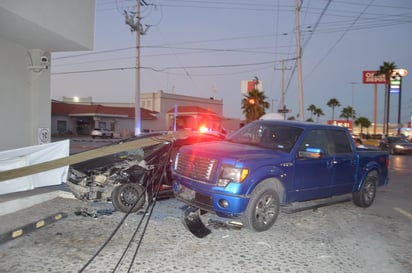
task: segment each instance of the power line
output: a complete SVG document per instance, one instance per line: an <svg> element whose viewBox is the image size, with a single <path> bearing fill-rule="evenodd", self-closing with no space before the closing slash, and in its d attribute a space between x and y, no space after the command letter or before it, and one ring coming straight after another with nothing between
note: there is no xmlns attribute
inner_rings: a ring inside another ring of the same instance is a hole
<svg viewBox="0 0 412 273"><path fill-rule="evenodd" d="M319 62L315 65L311 71L307 76L308 76L316 70L317 68L336 47L345 36L347 33L359 19L365 12L370 6L374 1L375 0L371 0L368 5L365 6L358 16L347 28L336 41L328 50L325 55L321 58Z"/></svg>

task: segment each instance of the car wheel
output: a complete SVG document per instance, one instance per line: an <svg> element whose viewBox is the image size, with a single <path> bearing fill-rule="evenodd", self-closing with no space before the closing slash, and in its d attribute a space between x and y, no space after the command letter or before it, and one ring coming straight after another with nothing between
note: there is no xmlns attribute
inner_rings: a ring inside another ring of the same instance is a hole
<svg viewBox="0 0 412 273"><path fill-rule="evenodd" d="M361 188L358 192L353 192L352 195L354 204L360 207L368 207L373 204L374 198L375 200L377 185L376 187L377 180L377 176L372 174L369 174L366 178Z"/></svg>
<svg viewBox="0 0 412 273"><path fill-rule="evenodd" d="M131 183L126 184L122 184L114 188L111 195L112 203L115 209L125 213L132 212L136 212L144 206L145 202L145 191L143 187L137 184Z"/></svg>
<svg viewBox="0 0 412 273"><path fill-rule="evenodd" d="M242 217L242 221L245 227L251 230L258 231L258 232L265 231L271 228L275 222L279 213L280 205L279 197L277 193L273 187L269 184L259 184L252 193L247 207Z"/></svg>

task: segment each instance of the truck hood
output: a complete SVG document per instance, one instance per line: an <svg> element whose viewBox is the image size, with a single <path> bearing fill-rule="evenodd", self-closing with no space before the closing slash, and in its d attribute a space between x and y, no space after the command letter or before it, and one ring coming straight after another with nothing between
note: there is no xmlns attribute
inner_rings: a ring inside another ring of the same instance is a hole
<svg viewBox="0 0 412 273"><path fill-rule="evenodd" d="M227 158L228 155L235 155L233 159L242 161L245 160L249 160L271 158L272 161L276 158L281 158L285 159L290 157L290 154L283 152L257 146L251 145L240 144L227 141L216 141L218 142L206 143L199 143L182 147L180 149L181 152L186 154L187 153L198 156L204 157L217 158L215 159Z"/></svg>

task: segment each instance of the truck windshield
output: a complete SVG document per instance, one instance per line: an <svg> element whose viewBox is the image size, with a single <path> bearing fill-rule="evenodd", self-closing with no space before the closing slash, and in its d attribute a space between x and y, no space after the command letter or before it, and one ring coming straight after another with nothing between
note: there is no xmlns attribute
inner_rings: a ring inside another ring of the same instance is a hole
<svg viewBox="0 0 412 273"><path fill-rule="evenodd" d="M260 122L253 122L243 127L230 135L227 139L232 142L257 146L285 152L290 152L303 130L301 128L285 125L281 125L272 123Z"/></svg>

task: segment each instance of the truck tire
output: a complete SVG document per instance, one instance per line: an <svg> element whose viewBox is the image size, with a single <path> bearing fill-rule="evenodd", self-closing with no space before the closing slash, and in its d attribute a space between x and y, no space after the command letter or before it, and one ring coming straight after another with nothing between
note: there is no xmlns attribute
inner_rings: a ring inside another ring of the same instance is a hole
<svg viewBox="0 0 412 273"><path fill-rule="evenodd" d="M361 188L358 192L353 192L352 195L354 204L360 207L368 207L372 204L374 200L376 195L377 181L377 176L373 174L368 174Z"/></svg>
<svg viewBox="0 0 412 273"><path fill-rule="evenodd" d="M275 222L279 213L280 205L279 197L272 184L261 183L263 184L258 185L252 193L247 207L242 217L242 221L245 227L251 230L259 232L265 231L271 228Z"/></svg>
<svg viewBox="0 0 412 273"><path fill-rule="evenodd" d="M122 184L118 186L114 187L111 195L112 203L115 209L125 213L132 212L130 213L136 212L144 206L145 202L145 189L141 186L137 184L133 183L129 183L127 184Z"/></svg>

